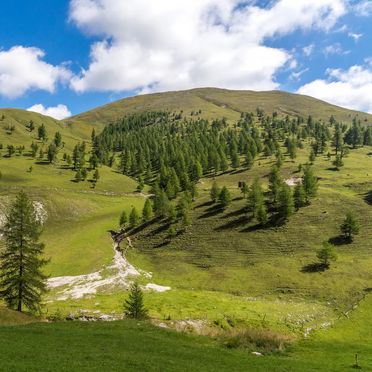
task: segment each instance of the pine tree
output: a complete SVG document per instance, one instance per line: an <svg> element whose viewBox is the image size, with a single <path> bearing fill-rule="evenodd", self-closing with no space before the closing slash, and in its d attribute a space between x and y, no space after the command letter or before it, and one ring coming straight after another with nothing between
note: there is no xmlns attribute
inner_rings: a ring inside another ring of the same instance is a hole
<svg viewBox="0 0 372 372"><path fill-rule="evenodd" d="M278 200L278 213L280 217L284 219L288 219L294 212L294 201L293 194L291 189L288 185L284 184L283 184L280 190Z"/></svg>
<svg viewBox="0 0 372 372"><path fill-rule="evenodd" d="M351 241L353 240L353 236L359 234L359 224L355 217L354 217L352 213L348 212L341 226L339 227L343 235L344 233L345 238Z"/></svg>
<svg viewBox="0 0 372 372"><path fill-rule="evenodd" d="M226 208L231 202L232 198L230 192L227 188L228 187L224 186L223 187L219 195L218 199L223 208Z"/></svg>
<svg viewBox="0 0 372 372"><path fill-rule="evenodd" d="M317 192L318 186L318 180L316 176L314 174L312 169L310 165L306 165L304 172L303 181L303 188L304 186L306 204L310 204L310 198L315 196Z"/></svg>
<svg viewBox="0 0 372 372"><path fill-rule="evenodd" d="M276 166L274 166L271 171L269 175L269 190L272 201L275 203L277 202L279 195L283 182L283 181L280 175L279 170Z"/></svg>
<svg viewBox="0 0 372 372"><path fill-rule="evenodd" d="M342 159L341 155L336 155L334 162L333 160L333 165L335 166L337 170L341 170L339 169L344 165L343 158Z"/></svg>
<svg viewBox="0 0 372 372"><path fill-rule="evenodd" d="M295 186L294 193L293 198L294 196L294 203L296 210L297 210L305 206L306 204L306 196L304 188L301 182Z"/></svg>
<svg viewBox="0 0 372 372"><path fill-rule="evenodd" d="M123 211L120 216L119 221L119 225L120 227L124 227L127 223L128 221L128 217L126 212L124 211Z"/></svg>
<svg viewBox="0 0 372 372"><path fill-rule="evenodd" d="M25 307L31 311L39 311L41 303L41 295L46 291L45 276L40 269L45 265L47 261L41 258L44 249L44 245L38 242L41 232L41 225L38 219L32 202L26 194L22 190L17 196L7 212L6 221L3 230L5 242L5 248L0 257L1 262L0 269L0 295L5 301L9 307L21 311Z"/></svg>
<svg viewBox="0 0 372 372"><path fill-rule="evenodd" d="M337 253L334 246L331 243L327 242L323 242L323 247L318 250L317 253L317 258L320 260L321 264L328 268L330 264L331 261L336 261L337 257Z"/></svg>
<svg viewBox="0 0 372 372"><path fill-rule="evenodd" d="M265 205L263 191L260 182L258 178L256 178L251 187L248 197L248 206L253 216L258 222L262 223L266 223L268 219L266 206Z"/></svg>
<svg viewBox="0 0 372 372"><path fill-rule="evenodd" d="M96 169L93 175L93 180L95 183L98 182L99 178L100 180L100 175L98 169Z"/></svg>
<svg viewBox="0 0 372 372"><path fill-rule="evenodd" d="M129 299L125 300L124 307L124 312L127 317L137 319L143 319L147 318L148 314L147 309L145 309L143 301L143 293L138 283L134 282L130 288Z"/></svg>
<svg viewBox="0 0 372 372"><path fill-rule="evenodd" d="M210 197L212 202L215 203L217 202L220 192L220 190L216 181L214 181L211 188L210 193Z"/></svg>
<svg viewBox="0 0 372 372"><path fill-rule="evenodd" d="M147 198L144 205L142 215L142 219L145 223L150 221L153 215L153 209L151 200L148 198Z"/></svg>
<svg viewBox="0 0 372 372"><path fill-rule="evenodd" d="M136 208L134 207L133 207L130 214L129 219L130 226L133 227L137 226L140 220L140 217Z"/></svg>

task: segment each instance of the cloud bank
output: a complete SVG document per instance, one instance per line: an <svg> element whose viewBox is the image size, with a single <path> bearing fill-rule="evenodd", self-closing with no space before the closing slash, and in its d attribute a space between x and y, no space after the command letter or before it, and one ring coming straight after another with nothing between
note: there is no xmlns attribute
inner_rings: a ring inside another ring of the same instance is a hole
<svg viewBox="0 0 372 372"><path fill-rule="evenodd" d="M293 58L287 50L266 46L265 41L270 38L291 33L297 30L316 29L329 30L346 11L346 2L342 0L278 0L268 8L261 8L255 5L256 1L221 0L190 0L186 2L178 0L128 0L124 1L110 0L72 0L70 4L70 21L76 24L83 32L102 39L91 46L90 65L78 75L72 78L71 86L76 92L97 91L124 91L135 90L141 92L148 92L181 89L204 86L214 86L236 89L268 90L277 88L278 84L275 80L275 75L280 69L293 67Z"/></svg>
<svg viewBox="0 0 372 372"><path fill-rule="evenodd" d="M45 107L44 105L40 104L36 104L26 110L38 113L55 118L56 119L61 120L71 116L72 115L66 105L60 104L54 107Z"/></svg>
<svg viewBox="0 0 372 372"><path fill-rule="evenodd" d="M8 50L0 50L0 95L13 99L21 96L30 90L42 90L50 92L54 92L58 82L65 82L71 77L71 73L63 66L54 66L43 61L45 54L41 49L31 47L15 46Z"/></svg>

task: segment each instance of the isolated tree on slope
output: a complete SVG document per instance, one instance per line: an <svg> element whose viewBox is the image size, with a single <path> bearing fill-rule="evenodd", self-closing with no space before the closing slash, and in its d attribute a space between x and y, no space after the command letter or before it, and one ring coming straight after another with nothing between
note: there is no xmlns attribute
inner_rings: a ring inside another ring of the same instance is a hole
<svg viewBox="0 0 372 372"><path fill-rule="evenodd" d="M151 220L151 219L153 215L153 209L151 200L148 198L147 198L144 205L142 213L142 218L145 223Z"/></svg>
<svg viewBox="0 0 372 372"><path fill-rule="evenodd" d="M225 208L230 204L232 199L231 196L230 191L228 190L226 186L224 186L221 191L219 195L219 201L223 208Z"/></svg>
<svg viewBox="0 0 372 372"><path fill-rule="evenodd" d="M44 245L38 242L41 232L41 225L37 218L32 202L25 193L21 191L9 209L6 217L7 219L3 230L5 241L5 248L0 257L1 262L0 269L0 285L1 289L0 294L9 307L21 311L26 307L31 311L40 311L41 295L46 291L45 276L40 269L48 262L41 257L44 249Z"/></svg>
<svg viewBox="0 0 372 372"><path fill-rule="evenodd" d="M143 293L138 283L134 282L130 288L129 299L125 300L124 307L124 312L127 317L132 318L139 319L143 319L147 317L147 311L144 306L143 299Z"/></svg>
<svg viewBox="0 0 372 372"><path fill-rule="evenodd" d="M335 248L331 243L327 242L323 242L323 246L317 252L317 258L320 260L321 264L328 268L330 264L331 261L336 261L337 259L337 253Z"/></svg>
<svg viewBox="0 0 372 372"><path fill-rule="evenodd" d="M344 234L345 238L351 241L353 240L353 236L358 234L359 232L359 224L357 220L355 218L352 213L348 212L346 216L344 221L340 227L341 232Z"/></svg>

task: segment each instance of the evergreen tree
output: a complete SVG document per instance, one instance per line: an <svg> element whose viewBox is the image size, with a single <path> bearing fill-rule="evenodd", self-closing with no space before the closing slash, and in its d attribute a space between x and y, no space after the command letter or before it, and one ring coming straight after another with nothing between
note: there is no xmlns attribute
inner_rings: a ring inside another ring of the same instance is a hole
<svg viewBox="0 0 372 372"><path fill-rule="evenodd" d="M129 299L125 300L124 307L124 312L126 317L137 319L143 319L147 318L147 311L144 306L143 299L143 293L138 283L134 282L130 288Z"/></svg>
<svg viewBox="0 0 372 372"><path fill-rule="evenodd" d="M280 190L278 200L278 213L280 217L286 220L287 219L294 213L294 201L293 194L291 189L288 185L284 184L283 184Z"/></svg>
<svg viewBox="0 0 372 372"><path fill-rule="evenodd" d="M53 143L49 145L47 153L47 157L49 162L51 163L55 161L57 156L57 148L55 144Z"/></svg>
<svg viewBox="0 0 372 372"><path fill-rule="evenodd" d="M352 242L354 235L359 235L359 223L356 219L352 213L348 212L343 222L340 227L340 229L342 233L345 237L347 239Z"/></svg>
<svg viewBox="0 0 372 372"><path fill-rule="evenodd" d="M136 208L134 207L133 207L130 214L129 219L130 226L133 227L137 226L140 220L140 217Z"/></svg>
<svg viewBox="0 0 372 372"><path fill-rule="evenodd" d="M212 202L215 203L217 202L220 192L220 190L216 181L214 181L211 188L210 193L210 197Z"/></svg>
<svg viewBox="0 0 372 372"><path fill-rule="evenodd" d="M164 190L158 190L155 195L154 200L154 211L157 217L162 217L162 218L166 217L169 205L169 200Z"/></svg>
<svg viewBox="0 0 372 372"><path fill-rule="evenodd" d="M306 204L310 204L310 198L316 196L317 191L318 187L318 180L317 178L314 174L312 169L310 165L307 165L304 170L303 183L302 183L304 188Z"/></svg>
<svg viewBox="0 0 372 372"><path fill-rule="evenodd" d="M41 296L46 290L46 276L42 273L41 268L45 265L47 261L41 258L44 249L44 245L38 242L41 232L41 226L32 202L22 190L17 196L7 212L6 218L6 222L3 228L3 232L5 241L5 249L1 254L0 258L1 262L0 269L0 297L4 299L8 306L22 312L24 306L31 311L39 311L41 303Z"/></svg>
<svg viewBox="0 0 372 372"><path fill-rule="evenodd" d="M119 221L119 226L121 227L125 227L125 225L126 225L128 221L128 217L126 212L124 211L123 211L120 216Z"/></svg>
<svg viewBox="0 0 372 372"><path fill-rule="evenodd" d="M279 170L276 166L274 166L271 171L269 175L269 190L272 201L275 203L277 202L279 195L283 182L283 181L280 175Z"/></svg>
<svg viewBox="0 0 372 372"><path fill-rule="evenodd" d="M294 193L293 198L294 196L294 203L296 210L297 210L305 206L306 204L306 194L303 186L302 183L300 183L295 186Z"/></svg>
<svg viewBox="0 0 372 372"><path fill-rule="evenodd" d="M93 175L93 180L96 184L100 178L100 175L98 169L96 169Z"/></svg>
<svg viewBox="0 0 372 372"><path fill-rule="evenodd" d="M42 124L42 125L38 127L38 139L44 141L48 140L47 139L47 134L46 129L44 124Z"/></svg>
<svg viewBox="0 0 372 372"><path fill-rule="evenodd" d="M54 139L54 143L57 148L61 146L62 144L62 137L60 133L61 132L56 132L55 135Z"/></svg>
<svg viewBox="0 0 372 372"><path fill-rule="evenodd" d="M244 198L246 198L249 193L249 187L247 183L245 182L244 182L242 187L241 190L242 194L243 192Z"/></svg>
<svg viewBox="0 0 372 372"><path fill-rule="evenodd" d="M258 222L262 223L266 223L268 219L267 214L267 210L265 205L263 191L260 182L258 178L256 178L251 187L248 197L248 206L253 216Z"/></svg>
<svg viewBox="0 0 372 372"><path fill-rule="evenodd" d="M222 188L218 198L219 202L222 206L224 208L225 208L231 203L232 199L230 192L227 188L226 186L222 186L224 187Z"/></svg>
<svg viewBox="0 0 372 372"><path fill-rule="evenodd" d="M318 250L317 253L317 258L320 260L321 264L328 268L330 264L331 261L336 261L337 257L337 253L335 248L331 243L327 242L323 242L323 247Z"/></svg>
<svg viewBox="0 0 372 372"><path fill-rule="evenodd" d="M145 223L150 221L153 215L153 209L151 200L148 198L147 197L143 208L142 217L144 223L145 221Z"/></svg>
<svg viewBox="0 0 372 372"><path fill-rule="evenodd" d="M336 155L335 160L334 159L333 164L336 168L338 171L344 164L343 160L341 156L342 155Z"/></svg>

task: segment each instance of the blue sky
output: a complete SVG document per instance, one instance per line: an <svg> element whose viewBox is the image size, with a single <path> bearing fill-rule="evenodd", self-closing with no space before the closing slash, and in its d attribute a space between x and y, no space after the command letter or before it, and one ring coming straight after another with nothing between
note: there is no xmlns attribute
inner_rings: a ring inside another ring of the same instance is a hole
<svg viewBox="0 0 372 372"><path fill-rule="evenodd" d="M1 0L1 13L6 15L0 23L0 107L28 108L60 118L79 113L122 97L145 93L208 86L235 89L267 90L278 89L311 95L347 107L372 112L372 0L279 0L275 1L199 0L178 1L174 0L17 0Z"/></svg>

